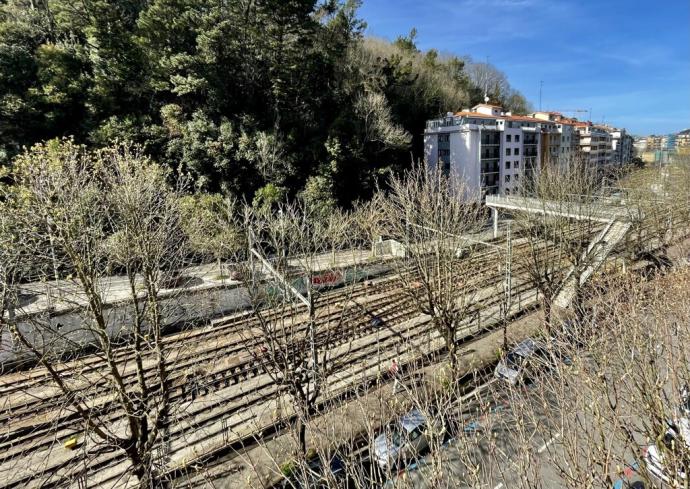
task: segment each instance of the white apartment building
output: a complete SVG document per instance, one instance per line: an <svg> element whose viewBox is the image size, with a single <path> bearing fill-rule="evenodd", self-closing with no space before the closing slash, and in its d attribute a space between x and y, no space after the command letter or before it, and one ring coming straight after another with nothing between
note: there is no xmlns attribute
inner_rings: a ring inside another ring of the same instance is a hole
<svg viewBox="0 0 690 489"><path fill-rule="evenodd" d="M517 116L502 111L502 107L486 104L480 104L457 113L448 113L445 118L428 121L424 136L425 156L428 165L433 168L440 164L444 172L456 174L465 180L467 187L466 198L482 198L486 195L516 193L523 179L539 168L541 153L540 147L542 121L531 117Z"/></svg>
<svg viewBox="0 0 690 489"><path fill-rule="evenodd" d="M556 112L536 112L528 116L514 116L497 105L479 104L472 108L455 113L449 113L442 119L428 120L424 135L425 157L428 165L433 168L440 164L445 173L457 174L466 181L468 196L479 199L494 194L508 195L519 191L521 183L543 165L552 164L567 165L573 160L582 158L591 165L603 168L613 164L631 163L633 155L633 139L625 130L565 117Z"/></svg>
<svg viewBox="0 0 690 489"><path fill-rule="evenodd" d="M612 162L619 165L630 163L632 161L634 149L633 148L633 138L627 133L625 129L610 128L609 132L611 136Z"/></svg>
<svg viewBox="0 0 690 489"><path fill-rule="evenodd" d="M647 138L642 137L644 138L640 138L636 139L633 145L635 150L637 154L641 154L647 150Z"/></svg>

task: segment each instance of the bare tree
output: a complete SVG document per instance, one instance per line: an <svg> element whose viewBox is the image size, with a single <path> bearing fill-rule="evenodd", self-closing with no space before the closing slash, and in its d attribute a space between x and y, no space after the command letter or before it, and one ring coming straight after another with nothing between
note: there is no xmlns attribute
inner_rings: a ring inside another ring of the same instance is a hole
<svg viewBox="0 0 690 489"><path fill-rule="evenodd" d="M686 163L682 159L670 165L642 169L622 178L620 184L624 190L623 197L630 221L635 224L628 238L627 247L632 261L643 259L650 261L654 266L663 268L669 266L668 249L671 243L677 243L678 239L687 235L690 218L687 187L690 182L690 172Z"/></svg>
<svg viewBox="0 0 690 489"><path fill-rule="evenodd" d="M250 256L255 259L244 268L244 281L247 286L256 327L249 332L246 342L261 367L279 387L287 393L294 412L296 433L301 457L307 453L306 431L308 422L317 413L320 397L325 394L330 377L345 364L350 342L354 337L352 323L348 321L348 300L352 276L356 276L356 254L352 254L348 242L350 235L345 215L335 214L327 219L320 219L310 213L309 209L299 203L281 205L274 211L264 212L247 207L245 216L250 239ZM319 290L344 285L344 291L338 304L322 299ZM336 252L350 255L339 267Z"/></svg>
<svg viewBox="0 0 690 489"><path fill-rule="evenodd" d="M246 245L246 238L243 234L243 230L237 221L236 215L240 210L236 200L230 197L225 197L218 194L205 194L185 195L181 200L184 232L189 236L191 248L202 258L211 257L215 259L218 267L219 278L225 278L227 274L222 263L229 259L235 259L245 251Z"/></svg>
<svg viewBox="0 0 690 489"><path fill-rule="evenodd" d="M440 170L430 172L421 164L402 177L393 177L390 183L391 191L385 206L390 235L402 245L404 256L397 261L399 279L401 287L420 312L430 316L433 326L443 338L449 353L450 363L454 371L457 364L456 347L457 334L462 322L473 308L481 287L473 277L475 270L471 259L475 246L471 236L480 230L483 221L481 208L470 199L465 201L468 192L461 177L445 176Z"/></svg>
<svg viewBox="0 0 690 489"><path fill-rule="evenodd" d="M606 204L604 189L599 181L597 171L581 160L574 160L567 165L547 164L523 184L521 195L515 199L517 209L513 214L516 226L516 232L528 238L529 252L516 255L516 265L521 267L541 296L546 328L551 329L551 312L557 295L566 287L572 287L573 309L581 312L579 300L583 273L601 257L600 252L608 236L596 234L617 219L618 208Z"/></svg>
<svg viewBox="0 0 690 489"><path fill-rule="evenodd" d="M125 453L140 487L161 487L164 469L153 454L166 440L166 431L173 403L170 395L169 358L163 339L163 329L172 320L161 295L162 289L169 288L168 279L183 264L188 242L180 227L179 191L168 184L169 174L131 147L123 146L90 153L69 141L37 146L19 158L13 178L17 185L7 201L12 207L22 240L13 242L15 259L30 252L36 270L47 270L52 261L63 275L56 285L65 289L61 297L65 304L83 312L81 324L65 333L41 315L30 316L31 326L20 324L14 315L7 322L15 340L32 354L59 390L53 400L56 410L63 402L67 412L77 414L85 434L77 436L84 458L96 457L105 446ZM129 292L123 295L130 304L128 315L133 323L109 310L110 274L124 270ZM83 363L78 359L64 366L59 360L64 351L84 348L94 353ZM51 243L48 252L38 253L32 243Z"/></svg>
<svg viewBox="0 0 690 489"><path fill-rule="evenodd" d="M496 99L500 99L508 96L511 91L506 75L495 67L488 63L478 62L471 62L466 65L466 70L471 83L490 96Z"/></svg>
<svg viewBox="0 0 690 489"><path fill-rule="evenodd" d="M356 113L364 120L364 131L362 144L372 142L380 144L382 149L393 148L405 148L409 146L411 141L411 136L404 128L393 121L392 113L385 96L378 92L372 90L358 96L354 106Z"/></svg>
<svg viewBox="0 0 690 489"><path fill-rule="evenodd" d="M545 462L555 469L565 487L610 487L627 472L635 475L650 487L688 487L686 477L689 458L687 395L689 349L686 341L689 309L687 294L689 285L687 271L683 270L664 277L658 276L648 282L629 275L609 281L607 290L598 289L587 297L598 313L586 320L586 334L574 333L570 342L554 345L561 357L570 358L569 364L555 365L553 371L540 375L534 389L527 395L516 394L513 401L520 416L528 418L538 428L541 438L556 440L544 453Z"/></svg>

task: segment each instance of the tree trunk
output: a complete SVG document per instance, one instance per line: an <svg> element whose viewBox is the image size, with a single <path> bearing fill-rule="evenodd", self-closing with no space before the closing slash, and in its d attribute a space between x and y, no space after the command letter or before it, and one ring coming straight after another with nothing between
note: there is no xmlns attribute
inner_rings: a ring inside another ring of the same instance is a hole
<svg viewBox="0 0 690 489"><path fill-rule="evenodd" d="M551 299L546 297L548 296L544 293L543 300L544 324L546 331L550 334L552 325L551 322L551 314L552 308Z"/></svg>
<svg viewBox="0 0 690 489"><path fill-rule="evenodd" d="M503 350L504 352L508 352L508 337L507 332L508 326L508 322L506 318L504 318L503 323Z"/></svg>
<svg viewBox="0 0 690 489"><path fill-rule="evenodd" d="M133 467L133 472L138 481L138 487L141 489L152 489L156 487L160 487L156 482L152 472L152 465L150 457L150 454L141 454L139 451L139 443L133 442L130 447L126 450Z"/></svg>
<svg viewBox="0 0 690 489"><path fill-rule="evenodd" d="M504 352L508 352L508 337L507 333L508 325L508 308L504 303L501 307L501 316L503 335L503 345L502 347Z"/></svg>
<svg viewBox="0 0 690 489"><path fill-rule="evenodd" d="M299 415L297 421L296 429L297 429L298 435L300 454L305 457L307 452L306 439L306 424Z"/></svg>
<svg viewBox="0 0 690 489"><path fill-rule="evenodd" d="M450 360L450 365L453 377L454 379L457 371L457 345L455 341L455 336L454 331L447 331L446 342L449 354Z"/></svg>

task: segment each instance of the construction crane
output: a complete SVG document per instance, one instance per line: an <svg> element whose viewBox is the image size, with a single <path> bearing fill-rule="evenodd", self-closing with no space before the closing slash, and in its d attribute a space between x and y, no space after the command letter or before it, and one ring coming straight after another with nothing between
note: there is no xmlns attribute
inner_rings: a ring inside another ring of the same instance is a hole
<svg viewBox="0 0 690 489"><path fill-rule="evenodd" d="M558 109L556 110L552 110L552 112L567 113L571 113L575 114L584 113L589 114L589 120L591 120L591 109Z"/></svg>

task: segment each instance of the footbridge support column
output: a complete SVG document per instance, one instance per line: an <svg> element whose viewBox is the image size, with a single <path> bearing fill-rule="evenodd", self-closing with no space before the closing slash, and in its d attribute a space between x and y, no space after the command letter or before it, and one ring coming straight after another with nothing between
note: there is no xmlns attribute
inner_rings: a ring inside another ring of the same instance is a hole
<svg viewBox="0 0 690 489"><path fill-rule="evenodd" d="M494 207L492 207L493 225L493 237L496 238L498 237L498 209Z"/></svg>

